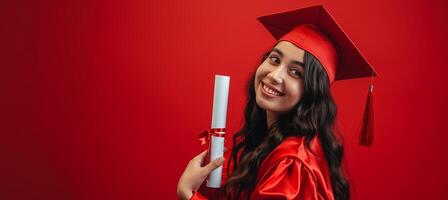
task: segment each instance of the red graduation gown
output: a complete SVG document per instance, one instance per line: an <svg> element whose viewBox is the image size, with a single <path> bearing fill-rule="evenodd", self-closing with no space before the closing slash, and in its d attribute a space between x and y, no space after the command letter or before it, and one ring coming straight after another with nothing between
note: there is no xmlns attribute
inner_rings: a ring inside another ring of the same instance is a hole
<svg viewBox="0 0 448 200"><path fill-rule="evenodd" d="M305 147L304 137L288 137L268 155L261 165L257 177L256 186L250 197L251 200L270 199L281 199L320 200L334 200L329 171L322 147L317 137L311 142L310 146L312 152ZM224 188L217 189L207 188L204 183L199 190L192 195L191 200L220 199L226 199ZM223 168L222 187L227 179L226 169L227 163L224 164ZM225 154L226 162L229 162L230 153Z"/></svg>

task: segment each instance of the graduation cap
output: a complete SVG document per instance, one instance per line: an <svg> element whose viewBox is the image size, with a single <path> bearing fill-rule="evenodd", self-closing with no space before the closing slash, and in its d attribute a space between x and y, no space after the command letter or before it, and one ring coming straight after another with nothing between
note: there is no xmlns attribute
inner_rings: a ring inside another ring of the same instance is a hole
<svg viewBox="0 0 448 200"><path fill-rule="evenodd" d="M347 35L328 12L322 4L314 6L263 16L257 18L272 35L279 41L288 41L311 54L317 59L326 71L331 86L334 81L365 77L371 77L371 81L367 97L366 105L362 122L359 144L366 146L370 146L373 141L373 77L377 76L376 70L372 67Z"/></svg>

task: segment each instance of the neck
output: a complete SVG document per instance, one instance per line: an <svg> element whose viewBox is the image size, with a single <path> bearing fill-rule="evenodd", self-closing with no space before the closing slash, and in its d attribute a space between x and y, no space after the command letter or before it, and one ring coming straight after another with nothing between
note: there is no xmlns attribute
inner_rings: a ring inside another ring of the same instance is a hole
<svg viewBox="0 0 448 200"><path fill-rule="evenodd" d="M271 127L272 124L276 121L278 117L277 114L267 110L266 111L267 127Z"/></svg>

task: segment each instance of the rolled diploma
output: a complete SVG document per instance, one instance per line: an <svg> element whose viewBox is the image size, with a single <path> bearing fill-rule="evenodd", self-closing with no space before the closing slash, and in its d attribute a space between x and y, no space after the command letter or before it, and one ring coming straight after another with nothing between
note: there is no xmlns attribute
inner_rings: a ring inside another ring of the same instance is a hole
<svg viewBox="0 0 448 200"><path fill-rule="evenodd" d="M213 104L212 121L211 128L226 128L226 119L228 99L230 78L229 76L215 75L214 95ZM210 162L222 156L224 152L224 137L211 136L209 154L210 152ZM221 184L222 170L222 165L220 167L214 170L209 174L207 182L207 187L216 188L220 188ZM225 132L216 132L223 135L224 136Z"/></svg>

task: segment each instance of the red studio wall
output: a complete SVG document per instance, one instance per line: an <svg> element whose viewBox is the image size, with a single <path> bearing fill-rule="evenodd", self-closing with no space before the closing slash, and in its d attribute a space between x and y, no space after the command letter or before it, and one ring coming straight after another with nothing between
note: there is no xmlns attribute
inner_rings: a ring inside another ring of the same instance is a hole
<svg viewBox="0 0 448 200"><path fill-rule="evenodd" d="M353 199L365 200L376 199L441 199L445 196L448 162L446 146L448 135L444 125L448 111L446 86L448 69L445 60L448 56L447 45L448 27L445 22L448 16L445 1L407 1L401 0L357 1L353 0L327 1L193 1L21 1L0 2L0 67L0 199L71 199L75 200L122 199L176 199L176 187L179 176L190 159L204 149L196 138L199 132L210 127L214 74L225 74L231 76L229 104L227 145L231 144L230 136L241 127L245 96L245 86L249 76L255 69L262 56L275 42L255 18L262 15L323 3L381 76L375 80L375 144L369 148L357 146L358 131L370 79L358 79L334 83L332 91L338 105L338 124L344 138L348 175L352 183Z"/></svg>

